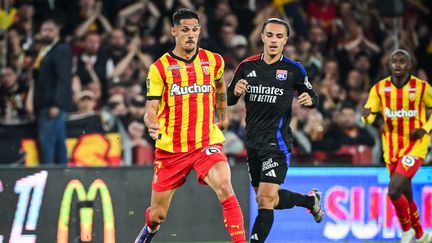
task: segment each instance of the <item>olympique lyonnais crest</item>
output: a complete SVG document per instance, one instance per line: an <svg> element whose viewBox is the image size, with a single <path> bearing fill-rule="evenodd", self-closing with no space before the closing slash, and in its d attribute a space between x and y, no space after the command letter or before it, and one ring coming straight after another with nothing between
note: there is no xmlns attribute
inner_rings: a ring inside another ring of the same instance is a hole
<svg viewBox="0 0 432 243"><path fill-rule="evenodd" d="M281 70L277 69L276 72L276 79L280 81L286 80L287 78L287 72L288 74L287 70Z"/></svg>
<svg viewBox="0 0 432 243"><path fill-rule="evenodd" d="M203 73L206 75L209 75L210 73L209 66L202 66Z"/></svg>

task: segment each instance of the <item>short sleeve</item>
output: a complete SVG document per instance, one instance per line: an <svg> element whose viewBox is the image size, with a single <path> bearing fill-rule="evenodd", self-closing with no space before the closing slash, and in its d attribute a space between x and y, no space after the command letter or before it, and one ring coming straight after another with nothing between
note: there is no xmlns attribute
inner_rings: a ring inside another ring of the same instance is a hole
<svg viewBox="0 0 432 243"><path fill-rule="evenodd" d="M146 81L147 89L147 99L149 100L160 99L162 96L162 94L164 86L164 82L162 78L161 74L157 68L154 64L152 64L149 69L149 71L148 76Z"/></svg>
<svg viewBox="0 0 432 243"><path fill-rule="evenodd" d="M424 93L424 102L427 108L432 108L432 86L428 83L426 81L426 85L425 89L426 89Z"/></svg>
<svg viewBox="0 0 432 243"><path fill-rule="evenodd" d="M215 81L220 80L222 77L224 73L224 70L225 64L224 60L220 55L216 54L215 57L218 61L219 58L220 65L217 61L217 63L216 67L217 71L215 77Z"/></svg>
<svg viewBox="0 0 432 243"><path fill-rule="evenodd" d="M381 105L379 96L378 91L379 83L376 83L371 89L367 100L363 108L370 109L372 113L376 113L380 111L380 107Z"/></svg>

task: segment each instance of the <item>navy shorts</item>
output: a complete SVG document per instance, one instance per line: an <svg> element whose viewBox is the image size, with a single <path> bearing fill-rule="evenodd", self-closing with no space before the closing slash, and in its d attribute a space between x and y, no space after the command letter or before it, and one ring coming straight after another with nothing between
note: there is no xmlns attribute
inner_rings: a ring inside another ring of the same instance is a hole
<svg viewBox="0 0 432 243"><path fill-rule="evenodd" d="M248 159L247 159L250 177L251 183L253 187L258 187L260 182L264 182L278 184L282 184L285 179L290 161L290 152L284 153L283 151L271 150L260 150L252 148L247 148Z"/></svg>

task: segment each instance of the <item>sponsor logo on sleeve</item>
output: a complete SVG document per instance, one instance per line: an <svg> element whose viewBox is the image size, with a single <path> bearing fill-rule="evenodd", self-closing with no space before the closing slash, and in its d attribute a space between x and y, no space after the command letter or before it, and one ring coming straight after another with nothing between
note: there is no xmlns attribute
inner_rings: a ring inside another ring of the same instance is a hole
<svg viewBox="0 0 432 243"><path fill-rule="evenodd" d="M312 89L312 86L308 79L308 76L305 76L304 81L305 86L309 89Z"/></svg>

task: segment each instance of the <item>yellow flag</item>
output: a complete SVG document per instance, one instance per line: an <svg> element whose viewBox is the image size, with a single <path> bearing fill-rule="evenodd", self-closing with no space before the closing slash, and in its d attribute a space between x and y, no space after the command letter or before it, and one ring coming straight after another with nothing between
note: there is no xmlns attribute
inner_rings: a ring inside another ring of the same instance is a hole
<svg viewBox="0 0 432 243"><path fill-rule="evenodd" d="M18 11L14 8L11 8L8 14L4 9L0 9L0 29L3 30L4 30L10 27L13 23L15 16L17 12Z"/></svg>

